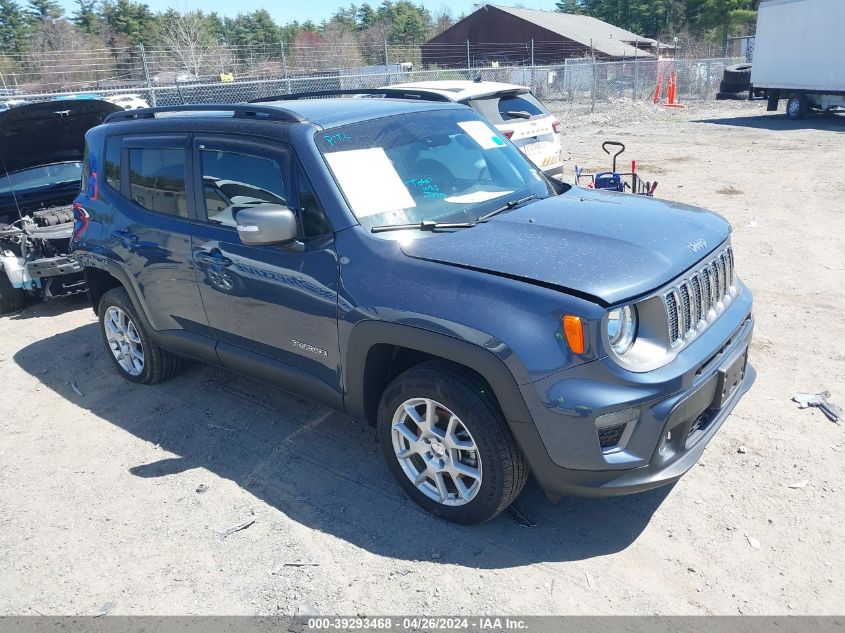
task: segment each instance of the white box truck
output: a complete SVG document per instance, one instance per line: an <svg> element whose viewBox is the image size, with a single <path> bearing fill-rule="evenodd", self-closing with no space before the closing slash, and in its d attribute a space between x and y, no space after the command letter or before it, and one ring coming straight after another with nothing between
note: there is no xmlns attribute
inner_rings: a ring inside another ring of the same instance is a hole
<svg viewBox="0 0 845 633"><path fill-rule="evenodd" d="M767 97L769 111L777 110L779 100L787 99L786 115L790 119L801 119L811 110L828 111L838 107L845 107L845 65L842 58L842 52L845 45L845 0L764 0L759 6L751 79L753 89L763 89Z"/></svg>

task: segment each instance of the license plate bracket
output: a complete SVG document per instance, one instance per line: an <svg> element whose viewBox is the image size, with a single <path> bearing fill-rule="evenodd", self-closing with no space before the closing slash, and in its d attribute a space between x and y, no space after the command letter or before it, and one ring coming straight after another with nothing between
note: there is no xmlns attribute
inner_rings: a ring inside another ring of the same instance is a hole
<svg viewBox="0 0 845 633"><path fill-rule="evenodd" d="M726 361L718 370L718 380L715 398L713 405L716 408L721 408L730 398L742 382L745 376L747 364L748 348L746 347L739 351Z"/></svg>

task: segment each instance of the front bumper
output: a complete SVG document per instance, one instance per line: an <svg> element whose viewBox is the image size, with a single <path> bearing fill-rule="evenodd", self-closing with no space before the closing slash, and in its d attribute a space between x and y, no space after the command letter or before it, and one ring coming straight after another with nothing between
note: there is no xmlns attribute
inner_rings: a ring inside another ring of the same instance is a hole
<svg viewBox="0 0 845 633"><path fill-rule="evenodd" d="M670 364L653 372L638 374L623 370L609 359L594 361L520 387L540 439L526 452L533 473L541 487L549 493L588 496L610 496L640 492L675 482L696 463L708 443L755 380L756 373L746 359L753 328L750 292L745 288L714 324ZM608 412L638 410L639 418L624 447L619 450L603 452L596 428L596 418ZM725 398L722 394L726 374L735 386Z"/></svg>

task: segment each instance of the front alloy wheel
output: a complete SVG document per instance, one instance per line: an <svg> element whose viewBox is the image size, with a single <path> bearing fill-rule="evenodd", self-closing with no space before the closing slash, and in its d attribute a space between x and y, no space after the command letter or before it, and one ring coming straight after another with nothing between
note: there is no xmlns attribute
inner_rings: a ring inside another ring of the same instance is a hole
<svg viewBox="0 0 845 633"><path fill-rule="evenodd" d="M477 446L468 429L452 411L437 401L426 398L412 398L400 405L393 416L392 435L394 453L404 473L417 489L429 498L446 506L459 506L471 502L480 490L483 474L482 465Z"/></svg>
<svg viewBox="0 0 845 633"><path fill-rule="evenodd" d="M431 360L412 367L394 378L381 397L377 413L377 424L380 443L391 473L409 497L427 511L457 523L474 524L489 520L507 507L520 494L528 475L527 464L489 387L479 375L465 368L440 360Z"/></svg>

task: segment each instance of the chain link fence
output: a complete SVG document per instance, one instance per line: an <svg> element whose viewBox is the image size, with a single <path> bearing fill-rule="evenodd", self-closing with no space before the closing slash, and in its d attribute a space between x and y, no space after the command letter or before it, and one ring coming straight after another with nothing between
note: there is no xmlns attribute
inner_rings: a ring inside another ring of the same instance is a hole
<svg viewBox="0 0 845 633"><path fill-rule="evenodd" d="M457 67L421 67L420 46L352 46L341 44L334 46L267 46L219 47L193 50L134 47L81 51L68 51L23 55L16 58L0 55L0 101L13 103L84 97L112 98L122 95L135 95L151 105L234 103L281 94L327 90L374 88L396 83L450 79L479 79L526 85L541 99L591 105L624 99L641 100L653 99L658 81L665 87L671 74L677 77L677 97L681 102L713 99L726 66L739 60L728 58L702 59L658 59L652 56L619 61L604 61L592 57L566 57L554 63L533 63L534 42L503 48L499 59L491 59L494 44L468 45L455 52ZM465 63L458 64L461 54Z"/></svg>

